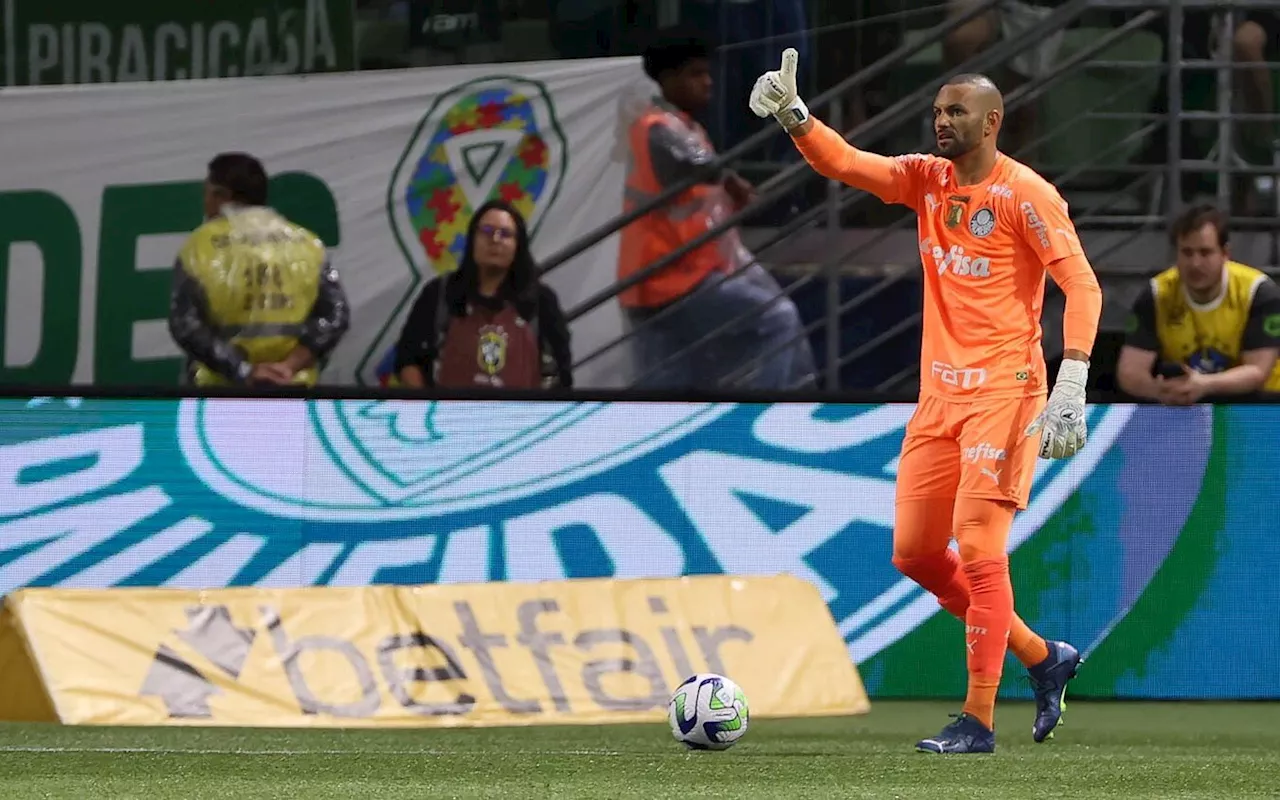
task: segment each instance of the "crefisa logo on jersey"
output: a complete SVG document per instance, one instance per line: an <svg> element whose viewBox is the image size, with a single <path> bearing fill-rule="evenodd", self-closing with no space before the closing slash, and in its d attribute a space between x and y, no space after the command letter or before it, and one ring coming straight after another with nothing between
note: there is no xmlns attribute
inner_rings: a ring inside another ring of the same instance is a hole
<svg viewBox="0 0 1280 800"><path fill-rule="evenodd" d="M1039 216L1032 203L1028 201L1025 201L1020 204L1020 209L1026 218L1029 229L1034 231L1043 249L1049 249L1050 246L1047 226Z"/></svg>
<svg viewBox="0 0 1280 800"><path fill-rule="evenodd" d="M933 244L931 239L927 238L919 243L922 257L929 257L933 259L937 273L940 277L949 270L956 276L982 278L990 277L990 258L983 256L968 256L961 245L952 245L950 249L945 251L938 245Z"/></svg>

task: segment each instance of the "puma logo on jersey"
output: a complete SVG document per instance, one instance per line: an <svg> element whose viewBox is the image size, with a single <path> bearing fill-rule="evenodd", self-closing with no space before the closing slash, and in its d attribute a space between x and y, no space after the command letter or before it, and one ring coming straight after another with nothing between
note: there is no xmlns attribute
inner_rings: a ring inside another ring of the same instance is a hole
<svg viewBox="0 0 1280 800"><path fill-rule="evenodd" d="M1006 199L1012 199L1013 193L1010 187L998 184L993 184L989 189L989 194Z"/></svg>
<svg viewBox="0 0 1280 800"><path fill-rule="evenodd" d="M930 244L928 240L921 243L921 253L930 255L933 259L939 276L949 271L958 276L969 277L986 278L990 276L990 259L982 256L970 256L965 254L964 248L958 245L953 245L950 250L944 251L940 246L934 245L930 248Z"/></svg>

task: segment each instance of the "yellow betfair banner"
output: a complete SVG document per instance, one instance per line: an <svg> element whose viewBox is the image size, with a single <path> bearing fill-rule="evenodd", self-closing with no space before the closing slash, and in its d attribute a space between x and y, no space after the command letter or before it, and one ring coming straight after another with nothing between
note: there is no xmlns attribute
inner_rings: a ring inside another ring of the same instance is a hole
<svg viewBox="0 0 1280 800"><path fill-rule="evenodd" d="M27 589L6 597L11 635L0 638L0 685L23 672L23 653L38 674L55 720L70 724L305 726L469 726L656 721L662 719L669 694L683 678L698 671L727 674L742 686L757 717L864 713L869 706L862 683L822 599L810 583L788 576L743 578L708 576L659 580L579 580L551 583L197 590L133 589L98 590ZM30 718L42 706L0 692L0 718Z"/></svg>
<svg viewBox="0 0 1280 800"><path fill-rule="evenodd" d="M11 608L7 605L0 608L0 713L0 718L9 721L52 721L56 719L51 704Z"/></svg>

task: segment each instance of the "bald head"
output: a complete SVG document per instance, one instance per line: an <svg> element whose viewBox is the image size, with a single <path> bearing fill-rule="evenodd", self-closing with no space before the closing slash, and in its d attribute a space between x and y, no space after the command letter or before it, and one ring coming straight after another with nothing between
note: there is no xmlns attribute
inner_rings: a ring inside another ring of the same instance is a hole
<svg viewBox="0 0 1280 800"><path fill-rule="evenodd" d="M996 140L1004 114L1003 96L996 86L988 77L978 74L963 74L953 78L940 88L934 104L935 131L939 150L946 158L956 159L984 146L994 150Z"/></svg>
<svg viewBox="0 0 1280 800"><path fill-rule="evenodd" d="M949 81L943 88L952 87L958 87L965 91L966 95L971 98L975 105L981 108L984 112L993 110L1003 112L1003 95L992 80L986 76L981 74L972 73L959 75Z"/></svg>

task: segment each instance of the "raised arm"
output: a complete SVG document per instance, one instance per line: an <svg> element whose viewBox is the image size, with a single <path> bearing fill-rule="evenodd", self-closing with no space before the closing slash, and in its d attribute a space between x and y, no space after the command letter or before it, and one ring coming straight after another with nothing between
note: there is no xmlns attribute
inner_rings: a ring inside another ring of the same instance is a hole
<svg viewBox="0 0 1280 800"><path fill-rule="evenodd" d="M920 170L928 161L928 156L916 155L889 157L860 150L850 144L838 133L811 115L796 89L796 72L799 55L789 47L784 53L780 70L767 72L760 76L751 92L750 109L759 117L773 116L782 127L790 133L797 148L809 164L820 174L874 194L885 202L906 205L913 208L918 204L917 178Z"/></svg>
<svg viewBox="0 0 1280 800"><path fill-rule="evenodd" d="M820 174L873 194L885 202L914 207L917 202L913 192L916 174L912 168L923 156L889 157L860 150L850 144L838 133L816 118L811 117L790 131L797 148L808 163Z"/></svg>

